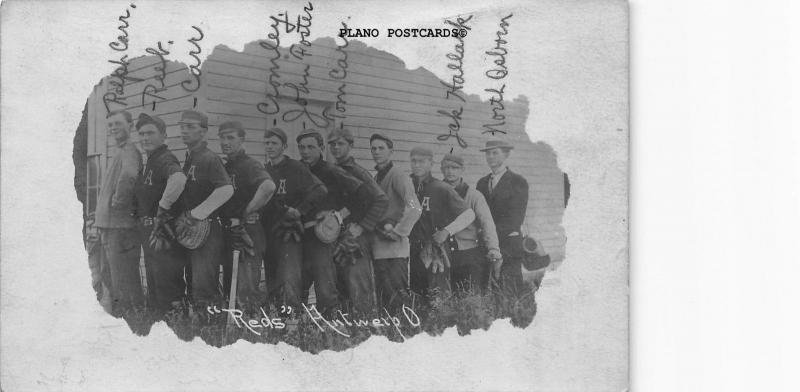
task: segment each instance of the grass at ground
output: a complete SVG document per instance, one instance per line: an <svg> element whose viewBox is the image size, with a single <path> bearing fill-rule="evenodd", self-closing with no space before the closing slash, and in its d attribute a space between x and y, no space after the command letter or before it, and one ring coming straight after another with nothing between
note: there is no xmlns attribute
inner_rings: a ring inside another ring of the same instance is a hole
<svg viewBox="0 0 800 392"><path fill-rule="evenodd" d="M227 307L222 299L207 306L183 306L164 313L148 308L131 309L123 315L133 333L146 336L155 322L164 320L178 338L189 341L198 336L208 344L217 347L229 345L241 339L255 343L266 343L275 344L282 342L295 346L306 352L318 353L324 350L342 351L356 346L373 335L381 335L398 342L423 332L436 336L441 334L445 329L455 326L460 335L466 335L476 329L488 330L494 320L508 318L515 327L525 328L531 323L536 312L536 304L533 290L493 290L483 293L469 290L427 298L413 297L411 303L391 314L387 310L366 315L359 315L351 311L333 312L325 315L319 314L313 306L305 306L289 314L280 312L274 305L262 304L248 304L234 312L237 316L232 326L228 325L229 311L221 310Z"/></svg>

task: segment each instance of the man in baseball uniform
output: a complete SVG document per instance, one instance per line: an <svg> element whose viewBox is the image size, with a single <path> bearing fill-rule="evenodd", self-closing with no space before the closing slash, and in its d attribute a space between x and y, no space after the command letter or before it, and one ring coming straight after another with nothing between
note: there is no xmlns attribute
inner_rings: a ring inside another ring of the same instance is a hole
<svg viewBox="0 0 800 392"><path fill-rule="evenodd" d="M302 161L308 165L312 173L324 183L328 191L328 195L318 207L314 218L321 221L327 213L339 213L342 219L341 223L346 223L346 232L342 234L354 239L360 237L365 229L369 230L375 226L371 220L380 215L381 206L375 202L379 195L375 193L378 189L365 186L363 182L352 176L343 169L322 159L324 148L323 138L320 132L309 128L296 137ZM309 288L313 282L320 309L329 310L339 303L339 299L329 295L338 295L337 280L337 270L334 265L334 248L332 244L323 242L310 229L308 235L304 236L304 288ZM363 313L369 312L374 305L371 277L363 276L369 273L368 268L359 268L358 260L364 258L363 249L361 257L355 256L341 262L340 271L351 279L346 290L345 297L355 309ZM352 213L353 220L347 213ZM356 274L363 279L356 279Z"/></svg>
<svg viewBox="0 0 800 392"><path fill-rule="evenodd" d="M495 225L488 205L483 195L464 181L462 177L464 170L464 159L461 155L453 154L446 154L441 161L441 169L444 181L453 187L460 197L464 199L469 207L475 214L476 218L467 228L454 234L451 241L452 261L451 279L454 286L465 292L481 292L487 288L490 269L496 279L499 278L500 268L502 261Z"/></svg>
<svg viewBox="0 0 800 392"><path fill-rule="evenodd" d="M112 313L120 315L132 307L143 305L144 301L139 272L140 252L141 242L134 213L134 184L142 166L141 155L130 140L130 133L133 129L132 115L126 111L113 111L106 116L107 128L113 137L116 145L116 151L106 170L98 197L95 215L95 225L99 230L100 239L105 265L110 270L110 285L112 304Z"/></svg>
<svg viewBox="0 0 800 392"><path fill-rule="evenodd" d="M165 142L166 136L166 125L160 118L141 113L136 124L142 147L147 154L147 162L135 183L136 210L144 253L149 301L152 307L164 310L179 305L185 294L184 270L186 263L186 254L173 239L164 238L162 243L150 241L153 231L161 229L174 214L171 209L185 188L186 178L175 155L169 151Z"/></svg>
<svg viewBox="0 0 800 392"><path fill-rule="evenodd" d="M376 225L382 217L388 207L388 198L367 170L356 163L350 152L354 143L354 136L348 128L339 128L331 131L327 138L331 153L336 160L336 164L349 174L362 182L363 189L356 189L366 194L362 204L358 204L358 200L351 198L344 201L351 213L345 220L347 230L357 242L362 251L362 257L354 259L355 263L337 263L337 269L339 274L340 288L343 294L362 312L370 310L375 305L374 294L375 296L374 277L369 237L373 234Z"/></svg>
<svg viewBox="0 0 800 392"><path fill-rule="evenodd" d="M208 129L208 120L205 114L190 109L182 113L179 123L182 139L188 149L183 171L187 178L185 189L181 196L181 213L190 220L207 220L210 226L210 231L206 240L199 248L187 250L189 261L191 265L192 298L201 304L219 298L218 277L219 266L224 257L223 231L219 218L219 208L233 196L233 187L221 159L207 147L205 139Z"/></svg>
<svg viewBox="0 0 800 392"><path fill-rule="evenodd" d="M449 237L466 228L475 218L474 213L452 187L432 176L433 151L425 147L414 147L410 153L413 185L423 213L412 230L410 237L411 244L410 283L412 290L419 295L430 296L437 293L444 294L450 290L450 271L449 260L451 256L446 244Z"/></svg>
<svg viewBox="0 0 800 392"><path fill-rule="evenodd" d="M524 177L511 171L505 162L514 146L503 140L489 140L481 151L485 152L485 157L491 173L481 178L478 182L476 187L484 196L488 204L496 227L499 244L503 259L501 270L501 283L504 287L517 291L523 289L523 283L521 267L523 255L522 250L522 233L521 228L525 218L528 200L528 184Z"/></svg>
<svg viewBox="0 0 800 392"><path fill-rule="evenodd" d="M313 175L306 165L285 155L285 150L288 146L286 132L276 127L266 130L264 143L267 159L266 169L275 183L276 189L271 200L262 211L262 223L266 232L267 243L266 248L265 267L270 298L280 305L287 305L297 308L300 304L303 291L302 283L303 249L302 243L303 233L302 222L312 220L314 216L308 216L327 195L327 190L320 180Z"/></svg>
<svg viewBox="0 0 800 392"><path fill-rule="evenodd" d="M229 294L232 276L232 252L235 248L240 250L237 284L237 297L242 302L263 302L266 298L266 294L259 291L259 285L266 238L264 230L261 224L259 210L266 205L275 190L275 185L264 166L256 160L246 154L243 144L245 137L245 129L239 121L229 121L220 124L218 129L221 151L227 156L225 167L234 188L233 196L223 205L221 214L227 237L223 269L224 273L224 293Z"/></svg>
<svg viewBox="0 0 800 392"><path fill-rule="evenodd" d="M414 185L410 177L404 173L392 162L393 142L389 137L375 133L370 138L371 155L376 164L375 168L377 173L374 179L388 197L389 205L379 222L371 239L372 251L374 259L374 271L377 297L382 307L394 314L405 304L411 306L409 300L409 255L410 247L408 235L423 212L414 190Z"/></svg>

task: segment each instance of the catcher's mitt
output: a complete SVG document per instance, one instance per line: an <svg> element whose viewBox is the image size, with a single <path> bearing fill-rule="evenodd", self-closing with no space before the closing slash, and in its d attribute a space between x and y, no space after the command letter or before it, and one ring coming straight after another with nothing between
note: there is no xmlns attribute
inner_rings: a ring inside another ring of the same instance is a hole
<svg viewBox="0 0 800 392"><path fill-rule="evenodd" d="M345 232L334 246L333 257L334 262L339 265L348 265L346 264L354 265L358 259L364 256L362 249L357 240L353 236L346 232Z"/></svg>
<svg viewBox="0 0 800 392"><path fill-rule="evenodd" d="M339 213L335 211L324 211L319 214L319 219L314 227L314 231L318 239L325 244L330 244L337 240L341 233L342 223L343 219Z"/></svg>
<svg viewBox="0 0 800 392"><path fill-rule="evenodd" d="M186 248L191 250L196 249L204 245L210 233L210 220L201 220L191 217L189 212L187 211L175 219L175 233L177 242Z"/></svg>

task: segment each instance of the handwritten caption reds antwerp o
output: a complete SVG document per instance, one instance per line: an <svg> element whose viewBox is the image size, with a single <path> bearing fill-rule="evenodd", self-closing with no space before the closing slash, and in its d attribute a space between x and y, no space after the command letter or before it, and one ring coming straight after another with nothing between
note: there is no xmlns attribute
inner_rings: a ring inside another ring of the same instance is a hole
<svg viewBox="0 0 800 392"><path fill-rule="evenodd" d="M350 337L348 328L352 327L363 328L371 328L392 327L399 333L403 340L407 340L400 329L401 323L401 318L392 315L384 308L385 317L378 317L371 319L358 319L350 317L348 313L343 313L339 309L334 317L327 318L318 311L315 305L308 306L301 304L309 318L323 333L327 327L343 337ZM210 314L220 314L224 312L230 315L238 328L246 328L251 332L260 336L263 329L277 329L292 328L292 324L279 317L269 317L264 309L259 308L263 317L245 320L243 311L236 309L219 308L215 306L207 306L206 311ZM414 310L404 304L402 308L403 315L407 323L414 328L420 328L421 320ZM292 313L292 308L288 307L287 313Z"/></svg>

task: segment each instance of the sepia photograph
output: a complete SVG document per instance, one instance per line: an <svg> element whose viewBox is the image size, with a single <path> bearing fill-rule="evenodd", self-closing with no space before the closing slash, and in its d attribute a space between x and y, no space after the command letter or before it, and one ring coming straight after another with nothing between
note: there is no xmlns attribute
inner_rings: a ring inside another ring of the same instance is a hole
<svg viewBox="0 0 800 392"><path fill-rule="evenodd" d="M3 263L3 351L31 355L23 342L33 338L45 317L68 321L47 367L61 375L32 371L3 357L3 384L11 390L343 390L624 390L628 384L628 3L611 0L544 2L461 3L263 2L5 2L3 8L3 127L6 132L9 57L14 53L30 56L20 41L27 15L42 15L31 39L54 34L76 58L46 67L56 81L80 73L58 97L58 131L32 154L46 156L59 177L41 193L29 193L57 209L40 217L59 233L32 251L36 261L58 246L58 262ZM282 373L289 356L296 367L289 383L267 386L242 378L248 367L237 367L224 376L210 376L233 362L260 361L263 381ZM43 296L16 300L11 290L26 279L39 281ZM35 201L22 197L13 212L4 197L3 217L26 213ZM83 18L90 22L63 39L55 26ZM22 309L38 306L44 314L17 325ZM7 141L19 134L3 132L3 156L16 151ZM42 166L20 168L33 177ZM426 373L434 367L445 374L441 379ZM4 258L22 255L4 246ZM398 374L421 372L411 380ZM109 378L119 382L100 389ZM299 377L308 368L315 377Z"/></svg>

